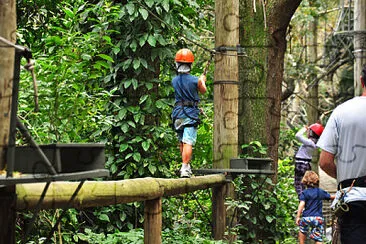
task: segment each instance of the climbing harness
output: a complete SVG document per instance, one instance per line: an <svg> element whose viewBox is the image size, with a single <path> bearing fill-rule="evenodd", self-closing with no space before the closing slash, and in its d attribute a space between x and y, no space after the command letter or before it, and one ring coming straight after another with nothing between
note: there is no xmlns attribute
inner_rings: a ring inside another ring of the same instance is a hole
<svg viewBox="0 0 366 244"><path fill-rule="evenodd" d="M340 217L345 213L349 211L349 207L347 203L344 200L344 199L346 195L352 188L356 180L357 179L354 179L351 184L347 191L346 192L342 189L342 185L340 182L339 190L341 194L339 198L339 199L335 205L334 210L334 214L338 217Z"/></svg>
<svg viewBox="0 0 366 244"><path fill-rule="evenodd" d="M198 110L198 106L199 102L197 101L183 101L176 102L174 106L176 107L180 106L180 110L178 110L177 114L183 113L186 117L196 122L194 123L181 125L181 126L178 124L184 122L179 120L178 120L177 116L173 117L173 124L172 126L175 131L179 131L184 130L185 127L198 127L198 126L201 122L199 118L195 118L189 115L185 109L186 107L197 108ZM182 91L181 84L183 82L182 77L180 74L180 79L178 83L177 84L177 89Z"/></svg>
<svg viewBox="0 0 366 244"><path fill-rule="evenodd" d="M179 102L175 103L175 106L180 106L180 110L178 112L179 115L182 111L186 117L194 121L195 121L195 123L189 124L180 125L179 123L183 123L183 121L178 119L179 118L175 117L173 119L173 126L172 126L175 131L180 131L187 127L197 127L201 124L201 120L198 118L194 118L187 113L185 109L185 107L194 107L198 108L198 102L186 101L181 101L183 102Z"/></svg>

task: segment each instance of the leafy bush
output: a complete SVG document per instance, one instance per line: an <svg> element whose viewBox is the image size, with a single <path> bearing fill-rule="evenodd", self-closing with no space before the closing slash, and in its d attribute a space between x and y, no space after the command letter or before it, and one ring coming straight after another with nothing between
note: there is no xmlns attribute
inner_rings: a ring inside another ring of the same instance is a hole
<svg viewBox="0 0 366 244"><path fill-rule="evenodd" d="M294 219L296 213L298 201L296 193L293 186L293 173L294 167L290 159L279 160L278 175L278 181L275 185L269 177L263 176L243 175L235 179L234 182L237 200L229 199L227 202L228 205L237 216L237 225L232 227L229 232L235 235L239 235L239 239L246 243L273 243L274 240L287 241L296 241L297 229Z"/></svg>

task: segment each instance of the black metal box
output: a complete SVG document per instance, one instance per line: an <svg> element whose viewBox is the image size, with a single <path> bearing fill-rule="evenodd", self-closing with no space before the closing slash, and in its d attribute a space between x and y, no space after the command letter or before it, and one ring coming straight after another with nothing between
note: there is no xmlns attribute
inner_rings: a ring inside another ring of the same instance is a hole
<svg viewBox="0 0 366 244"><path fill-rule="evenodd" d="M271 170L271 167L272 159L268 158L234 158L230 160L230 168L233 169L248 169L267 170Z"/></svg>
<svg viewBox="0 0 366 244"><path fill-rule="evenodd" d="M79 172L100 169L105 169L105 145L97 143L83 143L59 144L55 144L39 145L45 155L55 169L57 173L66 173ZM22 173L36 174L41 173L49 173L47 165L41 158L37 150L29 146L18 146L15 150L14 171L18 171Z"/></svg>

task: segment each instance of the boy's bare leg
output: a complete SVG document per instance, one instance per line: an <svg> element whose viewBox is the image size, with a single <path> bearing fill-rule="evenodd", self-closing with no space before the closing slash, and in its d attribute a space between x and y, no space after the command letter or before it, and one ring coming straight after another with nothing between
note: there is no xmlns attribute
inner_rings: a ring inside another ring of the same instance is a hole
<svg viewBox="0 0 366 244"><path fill-rule="evenodd" d="M190 161L192 156L193 149L192 145L186 144L187 143L182 143L182 152L181 150L182 156L182 160L183 164L189 164Z"/></svg>
<svg viewBox="0 0 366 244"><path fill-rule="evenodd" d="M299 232L298 236L299 242L299 244L305 244L306 239L306 235L304 234L300 231Z"/></svg>

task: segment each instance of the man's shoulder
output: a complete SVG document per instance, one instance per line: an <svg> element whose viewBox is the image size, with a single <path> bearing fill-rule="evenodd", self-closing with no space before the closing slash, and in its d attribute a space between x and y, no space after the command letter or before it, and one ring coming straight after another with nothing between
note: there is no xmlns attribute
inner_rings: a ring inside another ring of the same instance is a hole
<svg viewBox="0 0 366 244"><path fill-rule="evenodd" d="M355 98L352 98L340 104L335 108L337 109L341 109L345 108L349 106L354 106L359 104L366 103L366 98L357 97L353 97Z"/></svg>

